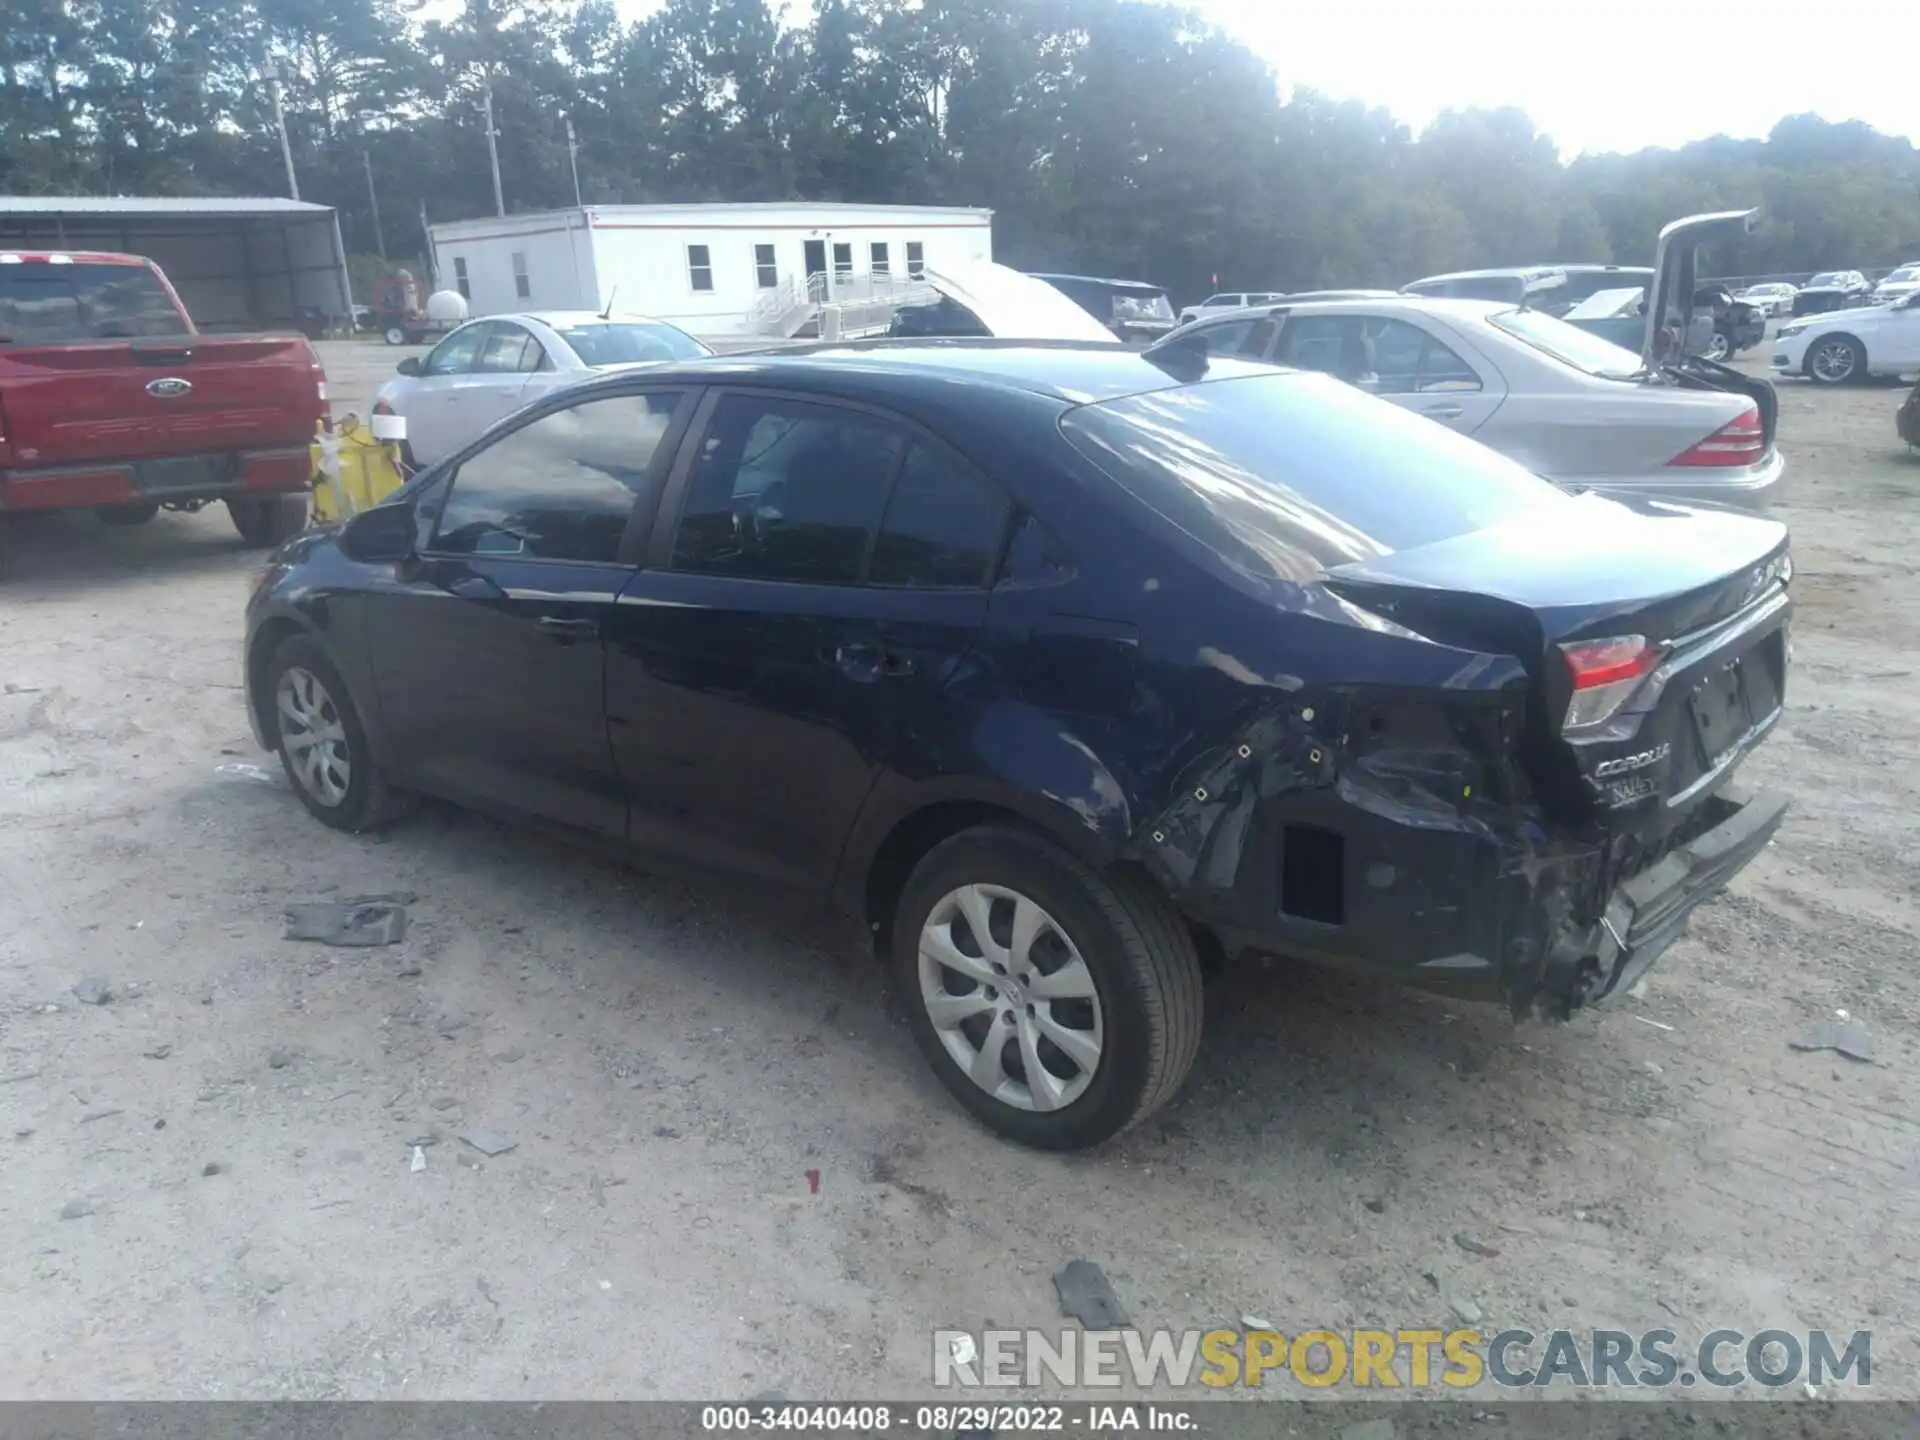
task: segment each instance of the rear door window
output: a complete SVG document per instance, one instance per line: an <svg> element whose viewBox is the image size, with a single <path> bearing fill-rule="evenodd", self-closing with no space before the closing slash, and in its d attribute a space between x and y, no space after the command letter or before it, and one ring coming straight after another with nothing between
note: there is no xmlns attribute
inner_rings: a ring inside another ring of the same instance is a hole
<svg viewBox="0 0 1920 1440"><path fill-rule="evenodd" d="M868 412L780 397L734 394L719 400L699 444L672 550L672 569L745 578L839 585L857 584L908 441L903 427Z"/></svg>
<svg viewBox="0 0 1920 1440"><path fill-rule="evenodd" d="M1310 583L1329 567L1438 541L1577 502L1517 464L1427 419L1315 376L1269 372L1140 394L1076 408L1063 417L1060 428L1074 446L1102 467L1128 493L1199 544L1222 566L1257 582Z"/></svg>
<svg viewBox="0 0 1920 1440"><path fill-rule="evenodd" d="M890 496L873 552L867 583L879 586L946 589L985 587L998 551L1009 507L1008 499L952 453L918 437L910 444Z"/></svg>
<svg viewBox="0 0 1920 1440"><path fill-rule="evenodd" d="M97 340L176 336L190 331L158 277L144 265L120 265L32 262L0 266L0 337L15 345L54 345Z"/></svg>
<svg viewBox="0 0 1920 1440"><path fill-rule="evenodd" d="M1394 319L1369 318L1365 323L1368 364L1371 368L1371 378L1363 382L1372 393L1386 395L1414 394L1441 391L1477 391L1483 388L1479 376L1463 359L1422 327Z"/></svg>

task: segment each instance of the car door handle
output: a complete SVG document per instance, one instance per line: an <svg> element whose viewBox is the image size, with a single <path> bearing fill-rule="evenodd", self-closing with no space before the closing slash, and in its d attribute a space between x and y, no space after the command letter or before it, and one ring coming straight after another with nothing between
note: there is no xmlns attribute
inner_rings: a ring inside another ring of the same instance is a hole
<svg viewBox="0 0 1920 1440"><path fill-rule="evenodd" d="M835 663L849 673L877 676L897 677L912 674L917 665L912 655L888 649L880 645L868 642L855 642L840 645L834 652Z"/></svg>
<svg viewBox="0 0 1920 1440"><path fill-rule="evenodd" d="M600 631L598 623L592 619L543 616L536 620L536 628L543 633L561 641L588 640L598 638Z"/></svg>
<svg viewBox="0 0 1920 1440"><path fill-rule="evenodd" d="M1419 413L1435 419L1449 420L1458 418L1464 414L1464 408L1458 405L1442 404L1433 406L1422 407Z"/></svg>

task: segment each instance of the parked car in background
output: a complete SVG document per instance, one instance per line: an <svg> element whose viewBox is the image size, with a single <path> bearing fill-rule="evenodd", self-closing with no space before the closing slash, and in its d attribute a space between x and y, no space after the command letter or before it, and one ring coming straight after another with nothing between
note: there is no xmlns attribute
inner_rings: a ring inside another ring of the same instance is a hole
<svg viewBox="0 0 1920 1440"><path fill-rule="evenodd" d="M1792 302L1798 291L1794 285L1784 282L1764 282L1736 291L1735 298L1759 309L1765 317L1770 318L1791 313Z"/></svg>
<svg viewBox="0 0 1920 1440"><path fill-rule="evenodd" d="M1178 323L1165 289L1143 282L1033 272L1035 277L1059 289L1124 341L1149 342L1164 336Z"/></svg>
<svg viewBox="0 0 1920 1440"><path fill-rule="evenodd" d="M1871 291L1871 285L1860 271L1833 271L1814 275L1795 295L1790 312L1793 317L1825 313L1866 303Z"/></svg>
<svg viewBox="0 0 1920 1440"><path fill-rule="evenodd" d="M302 334L208 335L200 333L160 268L144 257L110 253L0 251L0 547L5 547L10 512L88 509L110 524L144 524L164 509L192 512L221 500L245 543L269 547L296 533L306 524L311 444L328 411L325 375L313 345Z"/></svg>
<svg viewBox="0 0 1920 1440"><path fill-rule="evenodd" d="M1920 289L1920 261L1897 267L1875 285L1872 292L1873 303L1880 304L1902 299Z"/></svg>
<svg viewBox="0 0 1920 1440"><path fill-rule="evenodd" d="M1739 788L1734 771L1778 721L1786 676L1790 567L1785 528L1765 520L1570 497L1494 453L1324 378L1215 358L1192 371L1123 346L877 342L632 369L551 395L336 531L301 538L261 575L249 603L243 683L253 727L316 820L345 832L380 826L407 789L574 826L647 852L715 864L828 901L891 966L920 1050L958 1102L1005 1137L1054 1150L1098 1145L1178 1092L1202 1036L1202 959L1274 952L1552 1017L1623 994L1777 830L1787 797Z"/></svg>
<svg viewBox="0 0 1920 1440"><path fill-rule="evenodd" d="M467 323L446 336L424 358L409 357L399 362L396 375L378 390L373 413L398 415L406 419L406 444L411 464L428 465L469 443L490 426L525 404L607 367L687 359L712 353L708 346L670 324L640 316L618 316L589 312L529 312L493 316Z"/></svg>
<svg viewBox="0 0 1920 1440"><path fill-rule="evenodd" d="M1278 292L1224 292L1210 296L1196 305L1187 307L1179 312L1178 323L1186 324L1210 311L1238 309L1256 305L1270 304L1282 298Z"/></svg>
<svg viewBox="0 0 1920 1440"><path fill-rule="evenodd" d="M1823 384L1841 384L1878 376L1895 377L1920 371L1920 290L1890 304L1863 306L1822 315L1795 318L1782 327L1775 338L1769 364L1776 374L1799 374Z"/></svg>

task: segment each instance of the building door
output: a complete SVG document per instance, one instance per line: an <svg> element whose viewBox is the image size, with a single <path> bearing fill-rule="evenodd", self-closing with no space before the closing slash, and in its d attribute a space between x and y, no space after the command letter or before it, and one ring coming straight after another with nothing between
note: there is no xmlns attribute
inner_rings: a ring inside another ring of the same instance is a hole
<svg viewBox="0 0 1920 1440"><path fill-rule="evenodd" d="M807 239L804 243L804 268L809 288L809 299L824 300L825 275L827 268L827 253L825 240ZM813 293L816 286L820 287L820 293Z"/></svg>

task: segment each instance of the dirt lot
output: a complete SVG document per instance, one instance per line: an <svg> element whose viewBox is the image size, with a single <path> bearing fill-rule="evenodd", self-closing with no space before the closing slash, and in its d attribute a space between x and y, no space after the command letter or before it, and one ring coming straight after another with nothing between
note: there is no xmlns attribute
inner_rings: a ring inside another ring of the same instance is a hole
<svg viewBox="0 0 1920 1440"><path fill-rule="evenodd" d="M35 526L0 617L0 1397L666 1397L924 1393L935 1326L1056 1324L1052 1272L1075 1255L1103 1264L1140 1325L1215 1326L1254 1312L1281 1327L1442 1324L1450 1303L1479 1307L1484 1326L1873 1330L1876 1391L1917 1395L1920 1270L1920 892L1920 466L1899 453L1892 390L1783 386L1799 602L1791 715L1748 772L1800 797L1781 836L1622 1010L1555 1027L1329 978L1250 969L1217 985L1199 1069L1159 1119L1100 1154L1061 1159L1009 1149L973 1125L935 1085L872 970L836 956L791 914L728 883L655 878L477 818L431 809L382 841L336 836L308 820L283 785L216 773L252 751L237 684L240 611L252 567L219 510L126 532L67 517ZM419 894L403 945L355 953L282 940L285 901L395 888ZM1872 1027L1878 1064L1790 1051L1790 1035L1841 1006ZM484 1160L453 1137L476 1125L518 1141L512 1153ZM396 353L374 350L337 392L365 391ZM111 1003L82 1004L72 988L86 976L109 982ZM1467 1254L1454 1233L1482 1236L1498 1255Z"/></svg>

